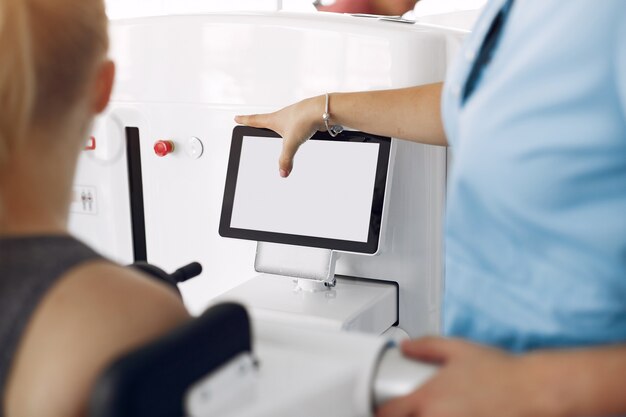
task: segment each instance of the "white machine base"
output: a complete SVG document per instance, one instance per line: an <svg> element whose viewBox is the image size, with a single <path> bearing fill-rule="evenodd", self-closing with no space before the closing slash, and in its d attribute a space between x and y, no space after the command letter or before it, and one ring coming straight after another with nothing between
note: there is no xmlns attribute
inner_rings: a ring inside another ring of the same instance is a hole
<svg viewBox="0 0 626 417"><path fill-rule="evenodd" d="M216 301L235 301L245 305L255 320L277 323L294 324L302 328L365 332L378 335L386 331L398 321L398 287L392 283L387 283L342 277L337 277L337 285L324 291L311 292L299 289L293 279L283 276L261 274L220 296Z"/></svg>
<svg viewBox="0 0 626 417"><path fill-rule="evenodd" d="M253 321L254 355L259 364L248 354L240 355L211 375L195 384L186 395L186 415L193 417L221 416L225 417L369 417L373 415L374 407L394 398L408 394L426 382L437 370L436 366L420 363L403 357L399 350L386 338L370 335L320 331L285 325Z"/></svg>
<svg viewBox="0 0 626 417"><path fill-rule="evenodd" d="M187 414L192 417L220 416L225 417L317 417L321 416L336 417L368 417L372 415L372 388L379 361L388 343L384 338L365 335L348 335L344 333L307 330L293 326L257 322L253 320L255 354L259 361L258 372L251 372L250 367L239 362L233 363L241 372L235 372L235 378L228 377L229 372L225 369L220 376L211 376L205 381L201 381L188 393L186 402Z"/></svg>

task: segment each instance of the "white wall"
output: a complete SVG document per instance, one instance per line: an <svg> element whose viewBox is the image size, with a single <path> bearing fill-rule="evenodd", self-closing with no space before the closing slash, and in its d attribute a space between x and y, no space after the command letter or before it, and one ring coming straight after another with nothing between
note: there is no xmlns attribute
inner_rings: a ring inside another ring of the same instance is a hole
<svg viewBox="0 0 626 417"><path fill-rule="evenodd" d="M311 0L194 0L105 0L109 17L113 19L133 17L176 14L192 14L212 12L247 11L275 11L281 3L284 10L315 11Z"/></svg>
<svg viewBox="0 0 626 417"><path fill-rule="evenodd" d="M455 12L480 9L486 4L487 0L421 0L416 4L414 12L417 17L422 16Z"/></svg>
<svg viewBox="0 0 626 417"><path fill-rule="evenodd" d="M211 12L244 11L273 11L282 5L282 10L314 11L311 0L187 0L106 0L109 16L114 19L131 17L174 14L191 14ZM415 16L422 16L452 12L477 9L483 6L487 0L421 0L416 4Z"/></svg>

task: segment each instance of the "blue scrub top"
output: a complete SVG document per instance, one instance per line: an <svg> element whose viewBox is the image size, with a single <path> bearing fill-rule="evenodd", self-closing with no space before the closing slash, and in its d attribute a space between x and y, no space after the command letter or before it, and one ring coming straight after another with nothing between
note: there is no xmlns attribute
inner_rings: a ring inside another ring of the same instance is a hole
<svg viewBox="0 0 626 417"><path fill-rule="evenodd" d="M461 337L519 352L538 348L598 345L626 341L626 0L576 1L516 0L506 23L491 62L484 70L473 95L462 105L461 96L467 76L493 18L504 4L504 0L490 1L448 75L443 98L443 116L453 158L449 184L446 229L446 272L444 314L444 332L449 336Z"/></svg>

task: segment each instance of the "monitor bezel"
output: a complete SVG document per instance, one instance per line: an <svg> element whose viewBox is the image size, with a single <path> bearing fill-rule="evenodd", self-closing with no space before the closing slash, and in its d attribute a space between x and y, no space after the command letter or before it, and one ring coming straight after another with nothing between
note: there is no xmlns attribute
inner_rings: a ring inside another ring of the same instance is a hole
<svg viewBox="0 0 626 417"><path fill-rule="evenodd" d="M357 131L345 131L333 138L326 132L316 132L310 140L334 141L339 142L373 142L379 144L379 148L369 225L368 238L366 242L344 240L311 236L289 234L248 229L231 228L231 224L242 146L244 137L258 137L282 139L280 135L273 131L266 129L254 128L246 126L236 126L233 130L219 229L219 234L223 237L240 239L328 249L337 251L368 254L372 255L378 252L382 230L384 206L389 169L389 159L391 152L391 138L379 136Z"/></svg>

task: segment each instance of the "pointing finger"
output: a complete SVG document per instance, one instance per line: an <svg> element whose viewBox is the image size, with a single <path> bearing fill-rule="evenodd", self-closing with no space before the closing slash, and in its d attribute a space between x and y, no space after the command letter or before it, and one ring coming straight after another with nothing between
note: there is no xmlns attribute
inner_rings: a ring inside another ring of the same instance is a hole
<svg viewBox="0 0 626 417"><path fill-rule="evenodd" d="M253 115L239 115L235 117L235 122L239 124L246 125L251 127L262 128L271 128L272 122L271 124L271 119L270 114L255 114Z"/></svg>

